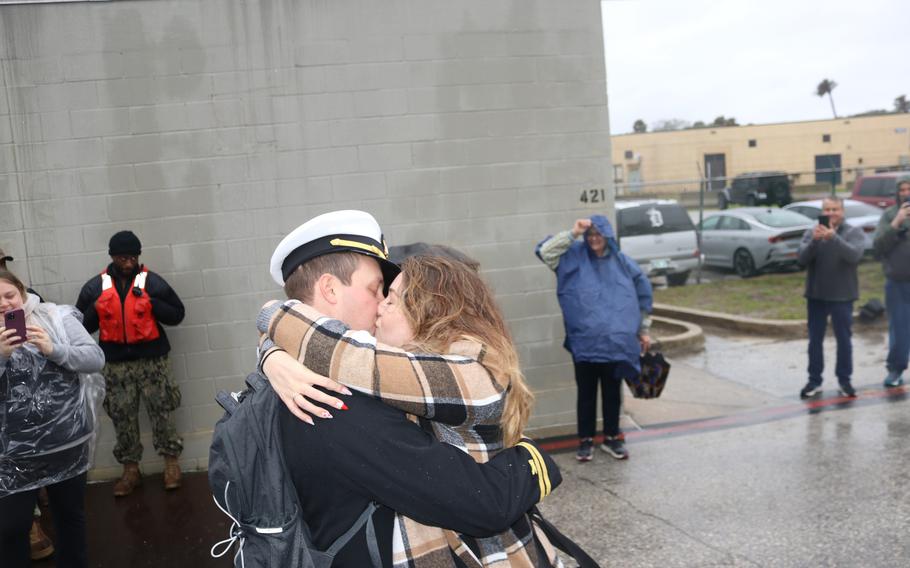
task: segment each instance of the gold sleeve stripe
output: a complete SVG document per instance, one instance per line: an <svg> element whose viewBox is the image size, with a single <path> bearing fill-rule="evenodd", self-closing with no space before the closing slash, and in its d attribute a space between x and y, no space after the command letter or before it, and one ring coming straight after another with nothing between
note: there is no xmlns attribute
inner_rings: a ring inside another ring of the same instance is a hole
<svg viewBox="0 0 910 568"><path fill-rule="evenodd" d="M544 459L535 446L526 442L519 442L517 445L525 448L531 455L532 459L532 466L536 466L540 488L541 501L552 492L552 488L547 469Z"/></svg>
<svg viewBox="0 0 910 568"><path fill-rule="evenodd" d="M331 240L330 243L333 246L346 246L368 251L373 253L385 260L387 260L387 254L374 245L370 245L354 241L336 238Z"/></svg>
<svg viewBox="0 0 910 568"><path fill-rule="evenodd" d="M551 486L545 462L536 447L531 444L524 443L525 446L531 454L534 461L537 465L538 472L542 487L541 490L541 501L551 493Z"/></svg>

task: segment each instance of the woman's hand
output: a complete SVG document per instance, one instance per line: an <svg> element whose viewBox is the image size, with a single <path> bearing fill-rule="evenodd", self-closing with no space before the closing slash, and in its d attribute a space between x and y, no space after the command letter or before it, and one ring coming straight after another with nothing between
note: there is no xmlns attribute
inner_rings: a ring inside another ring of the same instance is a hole
<svg viewBox="0 0 910 568"><path fill-rule="evenodd" d="M347 388L333 380L315 373L304 366L284 351L276 351L268 356L263 366L263 370L273 388L290 411L301 420L311 425L315 424L310 415L322 418L332 418L331 414L324 409L315 405L311 401L315 401L340 410L347 410L347 406L340 400L313 387L318 386L327 390L347 395L352 394Z"/></svg>
<svg viewBox="0 0 910 568"><path fill-rule="evenodd" d="M50 356L54 350L52 341L46 331L41 327L33 325L26 326L27 332L27 342L37 347L42 354L46 357Z"/></svg>
<svg viewBox="0 0 910 568"><path fill-rule="evenodd" d="M641 348L641 355L647 354L650 349L652 342L651 337L647 334L639 335L639 340Z"/></svg>
<svg viewBox="0 0 910 568"><path fill-rule="evenodd" d="M14 351L20 347L22 342L25 339L18 336L15 329L4 329L0 334L0 355L6 358L10 357Z"/></svg>

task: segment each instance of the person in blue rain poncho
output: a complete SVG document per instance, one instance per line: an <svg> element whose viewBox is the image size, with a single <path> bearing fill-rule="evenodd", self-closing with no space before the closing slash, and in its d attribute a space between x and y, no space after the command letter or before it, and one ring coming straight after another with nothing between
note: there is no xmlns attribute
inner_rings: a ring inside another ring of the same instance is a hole
<svg viewBox="0 0 910 568"><path fill-rule="evenodd" d="M601 449L616 459L628 459L628 454L619 425L623 378L637 376L640 372L640 355L650 348L649 329L653 298L651 285L636 263L620 251L611 225L605 216L595 215L590 218L576 220L572 229L549 236L539 243L535 252L544 263L556 272L558 300L563 314L566 335L564 346L572 354L578 391L577 400L577 414L579 445L577 456L578 461L590 461L593 457L598 384L601 388L604 440Z"/></svg>

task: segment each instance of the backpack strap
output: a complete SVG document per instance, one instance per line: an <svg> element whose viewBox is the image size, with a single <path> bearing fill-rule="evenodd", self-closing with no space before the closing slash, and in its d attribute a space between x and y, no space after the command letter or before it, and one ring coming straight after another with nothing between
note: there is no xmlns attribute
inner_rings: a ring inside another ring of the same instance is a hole
<svg viewBox="0 0 910 568"><path fill-rule="evenodd" d="M229 415L233 415L239 407L240 403L239 396L242 393L236 392L233 393L222 390L216 393L216 401L225 411Z"/></svg>
<svg viewBox="0 0 910 568"><path fill-rule="evenodd" d="M366 525L366 539L372 563L375 568L382 568L382 564L378 548L372 516L378 507L375 502L370 502L355 523L328 548L324 553L332 558L347 544L364 525Z"/></svg>
<svg viewBox="0 0 910 568"><path fill-rule="evenodd" d="M562 533L553 525L543 517L538 508L534 506L528 514L534 524L540 528L554 546L570 556L577 562L579 568L600 568L600 566L576 543Z"/></svg>
<svg viewBox="0 0 910 568"><path fill-rule="evenodd" d="M254 391L258 391L264 388L270 388L270 384L267 378L259 372L253 372L248 375L245 381L248 387Z"/></svg>

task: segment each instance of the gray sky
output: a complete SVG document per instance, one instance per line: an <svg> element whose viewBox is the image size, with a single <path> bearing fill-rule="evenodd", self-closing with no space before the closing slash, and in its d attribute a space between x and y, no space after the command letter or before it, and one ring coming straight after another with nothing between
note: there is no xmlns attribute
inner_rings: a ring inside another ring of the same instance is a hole
<svg viewBox="0 0 910 568"><path fill-rule="evenodd" d="M650 126L661 118L711 122L717 115L734 116L740 124L782 122L833 118L828 98L815 96L816 85L825 77L838 83L832 94L839 117L875 109L893 109L893 99L902 93L910 97L910 0L609 0L602 2L611 131L615 134L631 132L634 121L641 118Z"/></svg>

